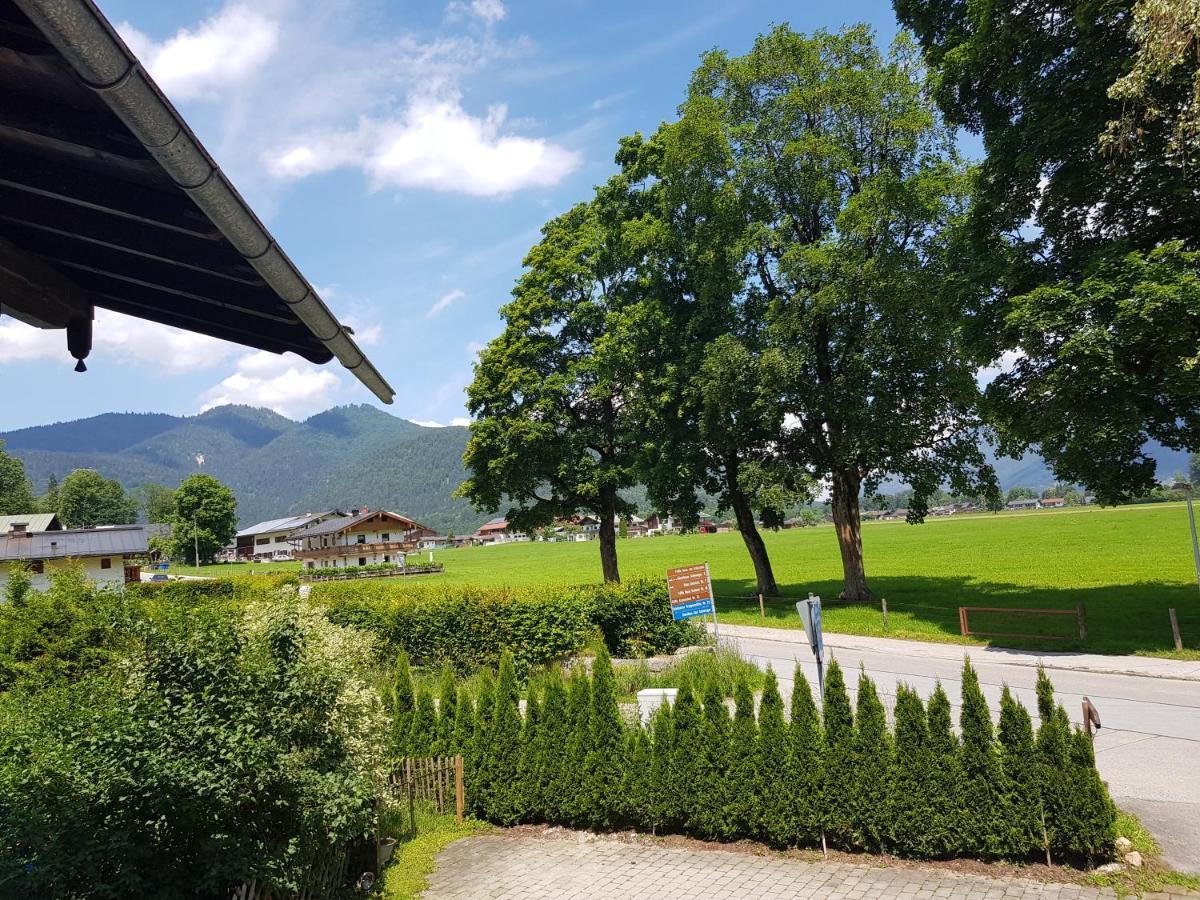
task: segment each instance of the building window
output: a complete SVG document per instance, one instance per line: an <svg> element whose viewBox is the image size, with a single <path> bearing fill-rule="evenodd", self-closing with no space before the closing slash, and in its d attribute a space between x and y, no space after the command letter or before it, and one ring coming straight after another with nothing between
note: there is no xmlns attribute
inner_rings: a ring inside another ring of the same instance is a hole
<svg viewBox="0 0 1200 900"><path fill-rule="evenodd" d="M266 545L270 543L270 537L266 537L262 538L256 538L256 545Z"/></svg>
<svg viewBox="0 0 1200 900"><path fill-rule="evenodd" d="M383 559L384 563L390 563L390 555L385 554Z"/></svg>
<svg viewBox="0 0 1200 900"><path fill-rule="evenodd" d="M381 536L382 541L386 542L390 540L390 533L382 533Z"/></svg>
<svg viewBox="0 0 1200 900"><path fill-rule="evenodd" d="M44 574L44 560L30 560L29 566L31 574Z"/></svg>
<svg viewBox="0 0 1200 900"><path fill-rule="evenodd" d="M100 569L105 570L111 569L112 565L112 561L111 558L101 558L100 563Z"/></svg>
<svg viewBox="0 0 1200 900"><path fill-rule="evenodd" d="M358 561L358 566L363 566L367 565L367 561L365 557L360 557Z"/></svg>
<svg viewBox="0 0 1200 900"><path fill-rule="evenodd" d="M356 544L366 544L366 534L358 534L356 540Z"/></svg>

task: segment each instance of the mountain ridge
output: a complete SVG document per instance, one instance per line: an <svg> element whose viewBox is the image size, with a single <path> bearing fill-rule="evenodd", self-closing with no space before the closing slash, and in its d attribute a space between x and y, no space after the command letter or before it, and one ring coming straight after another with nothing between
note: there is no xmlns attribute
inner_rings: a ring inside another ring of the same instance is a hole
<svg viewBox="0 0 1200 900"><path fill-rule="evenodd" d="M423 426L368 405L337 406L301 420L292 420L266 408L226 404L189 417L158 413L104 413L93 417L18 429L0 435L8 452L24 461L27 473L40 493L52 473L60 479L75 468L91 467L131 489L151 481L173 487L196 469L195 455L204 454L204 470L230 485L237 497L239 521L243 527L264 520L332 508L362 506L393 509L442 532L466 533L492 517L451 496L465 477L462 459L469 431L465 426ZM1017 460L989 455L1004 490L1019 485L1042 490L1056 481L1042 459L1032 452ZM1147 449L1156 460L1160 479L1187 468L1187 454L1152 445ZM646 501L640 488L628 497L640 506ZM889 490L902 486L888 482Z"/></svg>

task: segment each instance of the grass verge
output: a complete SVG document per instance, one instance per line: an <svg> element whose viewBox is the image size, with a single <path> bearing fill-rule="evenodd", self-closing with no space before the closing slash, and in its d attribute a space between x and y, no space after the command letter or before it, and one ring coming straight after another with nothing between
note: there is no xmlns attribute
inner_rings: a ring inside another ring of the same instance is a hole
<svg viewBox="0 0 1200 900"><path fill-rule="evenodd" d="M1156 840L1135 815L1119 810L1116 825L1117 836L1129 839L1133 849L1143 856L1143 866L1139 869L1128 867L1116 873L1092 873L1083 878L1086 883L1099 887L1108 887L1114 890L1119 897L1140 897L1148 893L1163 892L1169 885L1193 891L1200 891L1200 876L1185 874L1167 868L1159 858L1160 848Z"/></svg>
<svg viewBox="0 0 1200 900"><path fill-rule="evenodd" d="M452 814L442 815L426 810L417 810L417 836L400 838L391 862L384 870L379 895L386 900L408 900L419 896L427 886L429 876L435 867L437 855L449 844L460 839L492 830L493 826L467 817L462 824L458 824Z"/></svg>

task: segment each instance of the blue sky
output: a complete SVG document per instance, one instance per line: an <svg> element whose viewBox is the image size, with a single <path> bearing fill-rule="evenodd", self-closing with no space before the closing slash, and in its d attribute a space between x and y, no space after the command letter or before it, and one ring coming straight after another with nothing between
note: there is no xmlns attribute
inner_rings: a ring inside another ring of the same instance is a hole
<svg viewBox="0 0 1200 900"><path fill-rule="evenodd" d="M343 321L352 323L365 350L398 392L390 412L416 421L447 424L466 416L463 393L476 351L500 329L497 309L505 300L542 222L583 199L612 172L617 138L671 118L700 53L715 46L743 53L757 34L782 21L804 31L866 20L886 42L897 29L890 5L882 2L811 3L587 0L432 0L428 2L256 0L209 3L190 0L99 0L102 7L277 238ZM110 411L157 411L188 415L225 401L265 405L298 419L337 404L376 401L336 363L317 368L291 356L279 357L101 312L87 375L73 373L62 332L39 332L7 318L0 319L0 431Z"/></svg>

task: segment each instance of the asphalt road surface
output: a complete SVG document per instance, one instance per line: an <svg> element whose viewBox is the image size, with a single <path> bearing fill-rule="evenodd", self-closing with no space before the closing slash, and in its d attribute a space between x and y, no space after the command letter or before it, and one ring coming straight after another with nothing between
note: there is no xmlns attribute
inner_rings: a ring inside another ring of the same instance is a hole
<svg viewBox="0 0 1200 900"><path fill-rule="evenodd" d="M1086 694L1099 712L1103 726L1094 739L1098 766L1117 805L1137 815L1158 839L1167 861L1179 870L1200 874L1200 663L1132 657L1113 657L1084 654L1029 652L838 635L826 635L826 659L834 655L846 673L853 700L856 670L864 665L890 711L897 683L907 683L927 699L940 679L957 711L962 658L969 652L994 715L998 715L1000 692L1006 682L1036 718L1036 666L1043 662L1054 683L1057 696L1076 724L1082 723L1082 699ZM798 658L809 681L816 685L816 663L801 630L721 626L721 639L764 668L771 663L785 695L791 692L794 663Z"/></svg>

